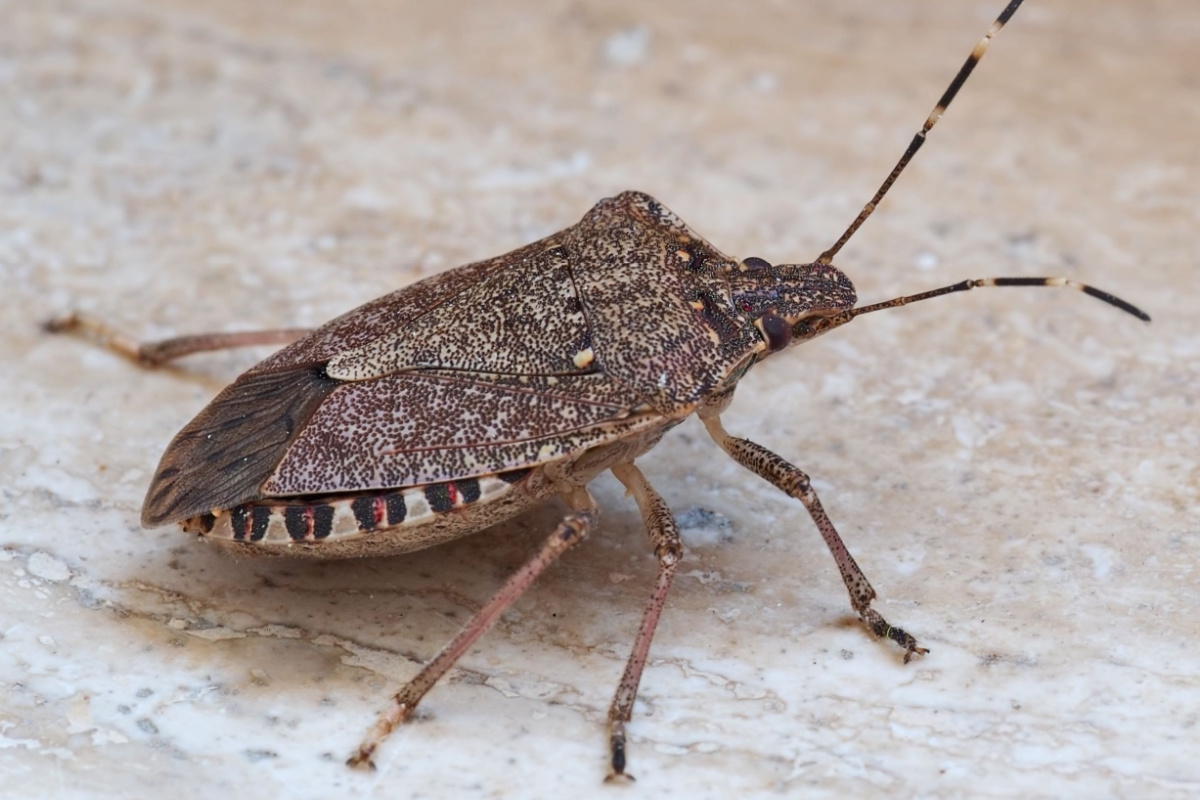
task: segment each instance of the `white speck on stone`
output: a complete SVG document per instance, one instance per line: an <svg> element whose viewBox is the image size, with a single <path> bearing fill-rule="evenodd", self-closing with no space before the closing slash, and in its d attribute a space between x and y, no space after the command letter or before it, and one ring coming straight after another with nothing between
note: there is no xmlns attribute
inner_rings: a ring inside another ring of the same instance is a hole
<svg viewBox="0 0 1200 800"><path fill-rule="evenodd" d="M777 74L767 71L756 73L751 79L750 84L752 90L762 93L770 93L776 90L779 85L779 78Z"/></svg>
<svg viewBox="0 0 1200 800"><path fill-rule="evenodd" d="M643 25L637 25L622 30L610 36L604 43L604 57L611 63L623 66L630 66L644 61L646 57L652 37L650 29Z"/></svg>
<svg viewBox="0 0 1200 800"><path fill-rule="evenodd" d="M894 557L890 562L891 566L898 574L907 575L918 574L925 560L926 552L924 546L916 545L901 548L896 552Z"/></svg>
<svg viewBox="0 0 1200 800"><path fill-rule="evenodd" d="M68 723L67 732L71 734L85 733L92 730L96 727L92 719L89 700L86 695L78 694L70 702L66 715Z"/></svg>
<svg viewBox="0 0 1200 800"><path fill-rule="evenodd" d="M938 266L939 260L935 253L924 251L915 256L915 265L918 270L924 271L928 271L932 270Z"/></svg>
<svg viewBox="0 0 1200 800"><path fill-rule="evenodd" d="M739 617L741 613L741 609L724 609L710 608L709 610L720 620L724 623L728 624Z"/></svg>
<svg viewBox="0 0 1200 800"><path fill-rule="evenodd" d="M17 483L21 488L36 489L47 489L60 501L68 503L83 503L97 499L99 495L92 483L88 480L71 474L57 467L33 464L26 468ZM100 359L107 363L107 359Z"/></svg>
<svg viewBox="0 0 1200 800"><path fill-rule="evenodd" d="M132 468L125 471L118 480L118 483L126 485L136 485L140 486L144 479L145 471L139 468Z"/></svg>
<svg viewBox="0 0 1200 800"><path fill-rule="evenodd" d="M45 748L38 751L40 755L48 755L63 761L74 761L76 757L74 753L66 748ZM4 744L0 741L0 745Z"/></svg>
<svg viewBox="0 0 1200 800"><path fill-rule="evenodd" d="M715 547L731 535L732 525L726 517L715 512L701 508L691 508L675 516L679 528L681 537L687 547Z"/></svg>
<svg viewBox="0 0 1200 800"><path fill-rule="evenodd" d="M38 551L31 555L27 564L29 572L33 575L44 580L57 583L69 580L71 576L70 568L63 562L43 551Z"/></svg>
<svg viewBox="0 0 1200 800"><path fill-rule="evenodd" d="M131 106L138 106L145 102L154 92L157 82L154 73L149 70L140 70L135 76L125 97L126 102Z"/></svg>
<svg viewBox="0 0 1200 800"><path fill-rule="evenodd" d="M1142 459L1135 468L1131 474L1132 481L1142 484L1149 484L1158 478L1158 472L1155 463L1152 459Z"/></svg>
<svg viewBox="0 0 1200 800"><path fill-rule="evenodd" d="M383 211L391 209L395 204L394 199L375 186L365 184L361 184L348 190L342 197L344 203L354 208L367 211Z"/></svg>
<svg viewBox="0 0 1200 800"><path fill-rule="evenodd" d="M585 151L575 151L566 158L533 165L504 166L489 170L479 175L472 183L475 188L490 189L528 188L548 185L552 183L571 179L588 171L592 165L591 155Z"/></svg>
<svg viewBox="0 0 1200 800"><path fill-rule="evenodd" d="M40 743L37 739L22 739L8 738L7 731L15 726L15 723L9 722L4 720L0 720L0 750L21 747L32 749L39 747Z"/></svg>
<svg viewBox="0 0 1200 800"><path fill-rule="evenodd" d="M129 739L119 732L114 730L101 728L96 730L91 733L91 741L94 746L99 746L107 744L125 744L129 742Z"/></svg>
<svg viewBox="0 0 1200 800"><path fill-rule="evenodd" d="M963 447L974 448L980 445L987 437L983 430L968 414L958 414L953 417L952 424L956 438Z"/></svg>
<svg viewBox="0 0 1200 800"><path fill-rule="evenodd" d="M829 398L840 398L852 396L857 390L858 383L853 374L846 370L839 369L835 372L824 375L822 379L822 385L820 391L821 396Z"/></svg>
<svg viewBox="0 0 1200 800"><path fill-rule="evenodd" d="M1113 550L1106 546L1094 544L1081 545L1081 551L1092 563L1094 578L1103 580L1109 577L1119 562L1119 558Z"/></svg>

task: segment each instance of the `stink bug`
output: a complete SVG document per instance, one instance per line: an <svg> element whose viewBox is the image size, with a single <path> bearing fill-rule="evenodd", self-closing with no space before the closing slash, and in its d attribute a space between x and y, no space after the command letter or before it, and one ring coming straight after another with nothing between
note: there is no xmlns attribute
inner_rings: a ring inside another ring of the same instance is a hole
<svg viewBox="0 0 1200 800"><path fill-rule="evenodd" d="M854 608L874 634L899 644L905 661L926 652L912 635L886 621L871 604L877 595L844 545L804 472L758 444L726 434L720 419L747 370L774 354L873 312L980 286L1073 287L1147 321L1145 313L1106 292L1062 278L985 278L855 308L855 287L831 261L873 211L918 149L1021 0L1012 0L980 41L882 186L838 240L811 264L775 266L759 258L731 259L702 239L655 199L632 191L600 202L576 225L511 253L443 273L369 303L317 329L195 336L142 345L78 314L51 323L52 329L85 328L122 353L152 366L195 352L252 344L291 343L237 379L173 439L156 471L141 514L147 527L174 523L236 553L334 558L403 553L478 531L547 498L562 497L571 510L541 548L414 679L401 689L349 762L364 766L391 729L410 717L423 696L504 610L561 554L584 538L595 523L596 507L586 484L609 469L636 499L658 559L658 575L608 715L611 777L626 774L626 731L642 671L681 553L680 532L665 502L633 463L671 428L696 412L715 441L730 457L804 504L835 558Z"/></svg>

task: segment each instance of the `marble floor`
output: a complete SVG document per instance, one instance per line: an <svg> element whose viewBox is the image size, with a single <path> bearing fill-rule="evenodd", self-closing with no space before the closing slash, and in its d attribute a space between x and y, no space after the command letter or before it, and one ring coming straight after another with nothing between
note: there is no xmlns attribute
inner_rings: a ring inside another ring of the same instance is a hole
<svg viewBox="0 0 1200 800"><path fill-rule="evenodd" d="M638 462L684 523L686 554L652 651L630 732L630 787L605 787L604 716L655 572L636 509L607 475L594 484L605 513L599 531L546 574L426 699L420 719L388 740L369 776L341 764L384 703L534 549L561 511L551 505L488 532L407 557L323 563L229 559L174 529L140 530L138 514L150 473L169 438L262 351L198 356L174 368L148 372L77 339L44 334L40 322L76 307L142 336L315 324L430 273L511 249L574 222L598 199L631 187L651 192L727 253L804 263L827 247L871 195L1001 2L508 2L492 4L306 0L0 0L0 364L0 798L832 797L1182 798L1200 795L1200 293L1199 6L1186 0L1122 3L1032 0L1013 19L888 200L837 258L867 303L980 275L1068 275L1120 294L1155 316L1150 326L1073 291L990 289L873 316L765 364L745 379L725 424L805 468L892 619L920 635L932 652L908 665L855 621L833 564L802 508L723 457L692 419Z"/></svg>

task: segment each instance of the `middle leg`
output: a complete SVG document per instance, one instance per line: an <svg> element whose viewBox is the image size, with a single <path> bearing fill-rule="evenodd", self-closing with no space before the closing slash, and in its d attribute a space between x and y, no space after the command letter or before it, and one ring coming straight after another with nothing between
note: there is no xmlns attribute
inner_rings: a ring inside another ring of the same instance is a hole
<svg viewBox="0 0 1200 800"><path fill-rule="evenodd" d="M622 777L633 778L625 773L626 759L626 724L631 720L632 710L652 639L664 606L676 567L682 556L682 544L677 525L665 501L653 488L639 469L629 462L613 465L610 470L623 484L636 501L659 562L655 587L646 605L634 644L608 713L611 771L605 780L612 781Z"/></svg>

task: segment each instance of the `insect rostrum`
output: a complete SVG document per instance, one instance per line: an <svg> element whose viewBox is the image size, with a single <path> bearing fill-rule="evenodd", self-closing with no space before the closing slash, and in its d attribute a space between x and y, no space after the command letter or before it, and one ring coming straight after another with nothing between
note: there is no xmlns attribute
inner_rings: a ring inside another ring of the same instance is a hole
<svg viewBox="0 0 1200 800"><path fill-rule="evenodd" d="M975 49L885 183L838 241L811 264L773 265L759 258L732 259L701 238L656 199L633 191L600 201L575 225L514 252L437 275L348 312L316 330L206 335L139 346L95 321L75 315L51 324L56 331L82 326L141 363L157 364L195 351L295 340L238 378L174 438L164 454L146 496L141 519L147 527L177 522L207 540L240 553L335 558L404 553L482 530L546 499L562 497L570 511L540 549L393 700L350 761L366 765L379 744L478 637L557 557L587 536L598 512L586 484L609 469L636 500L658 561L658 574L609 713L611 778L625 774L627 726L654 631L683 549L674 516L634 462L686 417L696 413L717 445L736 461L803 504L833 555L856 611L875 634L898 643L906 660L928 651L872 608L876 593L839 537L804 472L759 444L727 434L720 420L742 376L761 361L869 313L979 286L1063 286L1079 289L1145 320L1145 313L1105 292L1061 278L981 278L860 308L852 282L830 261L867 218L919 147L1020 0L1014 0Z"/></svg>

